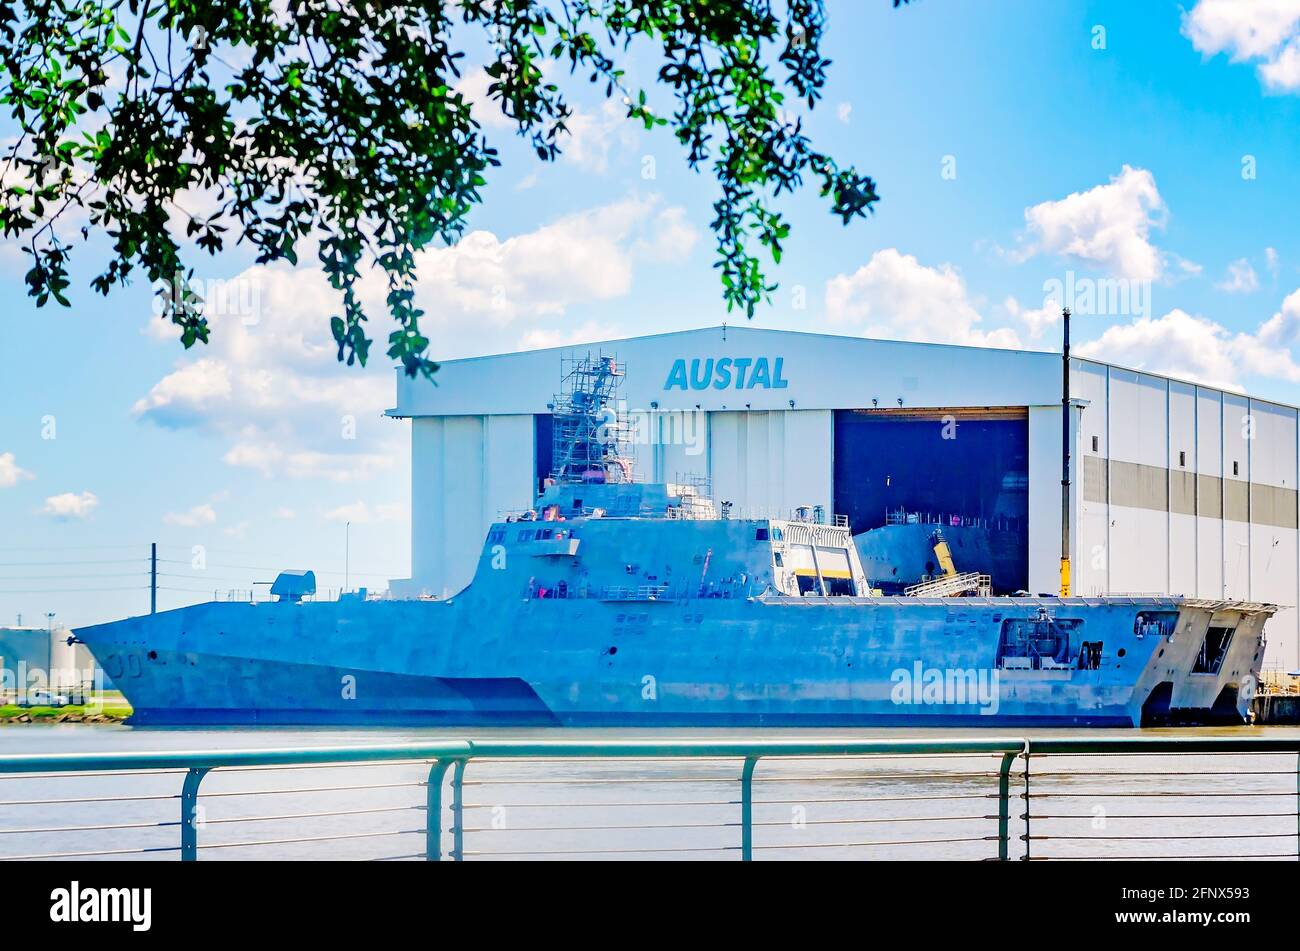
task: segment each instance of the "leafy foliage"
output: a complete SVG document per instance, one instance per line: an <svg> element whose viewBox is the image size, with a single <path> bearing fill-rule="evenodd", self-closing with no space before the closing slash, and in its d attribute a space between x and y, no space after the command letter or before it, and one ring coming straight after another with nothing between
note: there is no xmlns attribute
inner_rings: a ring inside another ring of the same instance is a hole
<svg viewBox="0 0 1300 951"><path fill-rule="evenodd" d="M559 85L545 77L543 66L553 60L623 104L630 122L671 128L693 169L710 171L720 187L712 222L725 301L749 314L772 293L755 251L761 246L778 263L789 226L771 202L810 178L844 223L869 212L878 198L873 181L816 149L784 107L787 92L813 108L830 64L819 51L826 23L822 0L702 0L428 0L412 3L317 0L36 0L0 4L1 97L19 130L3 157L2 233L23 239L32 264L25 281L36 302L68 304L70 243L60 223L80 218L82 235L107 234L113 253L91 284L104 295L139 270L166 289L163 315L177 325L185 348L210 336L173 221L179 214L186 240L214 255L232 239L253 246L259 262L297 261L300 248L313 247L343 306L330 321L340 360L366 362L370 345L358 285L364 269L377 265L387 280L387 307L396 323L386 352L412 375L436 371L414 299L416 254L434 242L456 242L482 195L486 170L500 162L457 84L465 55L454 40L473 33L488 44L489 107L501 109L543 162L558 156L572 112ZM653 50L659 86L672 93L672 116L652 112L646 88L632 88L620 64L635 43ZM195 195L207 196L207 213L186 212Z"/></svg>

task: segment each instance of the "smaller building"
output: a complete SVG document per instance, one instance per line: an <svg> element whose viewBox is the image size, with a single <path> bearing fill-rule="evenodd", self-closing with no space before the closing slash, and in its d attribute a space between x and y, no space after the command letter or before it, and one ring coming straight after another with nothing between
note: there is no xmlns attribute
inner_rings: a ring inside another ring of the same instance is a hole
<svg viewBox="0 0 1300 951"><path fill-rule="evenodd" d="M0 700L10 700L27 689L47 689L55 693L93 689L111 689L111 684L85 645L70 641L72 636L68 628L60 626L52 627L0 626Z"/></svg>

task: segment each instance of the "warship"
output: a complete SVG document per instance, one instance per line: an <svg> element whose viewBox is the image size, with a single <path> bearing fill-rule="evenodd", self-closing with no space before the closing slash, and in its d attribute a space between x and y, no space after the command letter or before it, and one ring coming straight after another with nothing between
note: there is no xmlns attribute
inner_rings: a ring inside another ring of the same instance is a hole
<svg viewBox="0 0 1300 951"><path fill-rule="evenodd" d="M588 356L571 362L553 409L554 467L532 509L503 515L487 529L471 584L449 598L373 598L357 592L318 602L311 572L286 572L277 579L271 602L214 601L76 630L130 703L138 724L403 724L613 726L1132 726L1186 722L1241 722L1247 718L1264 651L1264 625L1275 605L1166 596L993 596L985 575L945 572L900 594L887 594L867 573L847 521L816 506L799 507L786 518L747 518L693 482L655 483L636 481L626 417L618 412L617 391L625 369L609 356Z"/></svg>

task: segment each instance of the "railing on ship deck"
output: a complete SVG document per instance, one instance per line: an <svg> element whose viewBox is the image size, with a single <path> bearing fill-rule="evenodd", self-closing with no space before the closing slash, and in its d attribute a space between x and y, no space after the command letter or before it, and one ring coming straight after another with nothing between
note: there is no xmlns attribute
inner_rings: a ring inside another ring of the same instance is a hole
<svg viewBox="0 0 1300 951"><path fill-rule="evenodd" d="M1163 737L1061 739L708 740L572 741L485 740L284 750L0 756L0 859L175 857L420 859L610 857L802 857L1049 859L1174 858L1295 858L1300 856L1300 737ZM277 829L232 839L218 833L225 828ZM303 848L328 848L326 854L302 855ZM383 854L357 853L380 842Z"/></svg>

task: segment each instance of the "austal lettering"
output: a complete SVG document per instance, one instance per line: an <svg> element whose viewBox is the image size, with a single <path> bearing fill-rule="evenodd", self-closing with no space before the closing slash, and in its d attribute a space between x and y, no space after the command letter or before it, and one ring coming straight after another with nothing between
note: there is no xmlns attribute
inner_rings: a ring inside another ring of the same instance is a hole
<svg viewBox="0 0 1300 951"><path fill-rule="evenodd" d="M687 360L681 357L673 363L664 386L664 390L703 390L711 388L719 390L734 389L784 389L790 385L783 375L783 357L733 358L725 357Z"/></svg>

